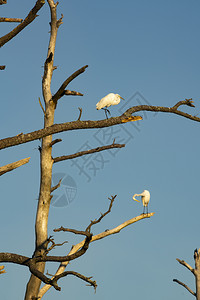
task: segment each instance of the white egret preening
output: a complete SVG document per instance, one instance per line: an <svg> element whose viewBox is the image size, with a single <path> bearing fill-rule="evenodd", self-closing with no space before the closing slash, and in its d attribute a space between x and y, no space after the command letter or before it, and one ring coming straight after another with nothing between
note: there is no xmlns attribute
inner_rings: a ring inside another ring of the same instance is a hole
<svg viewBox="0 0 200 300"><path fill-rule="evenodd" d="M124 100L119 94L109 93L109 94L102 98L96 105L96 109L98 110L103 109L105 111L106 117L108 120L107 113L107 112L111 115L110 111L106 108L109 107L112 105L116 105L120 103L120 99Z"/></svg>
<svg viewBox="0 0 200 300"><path fill-rule="evenodd" d="M138 202L141 202L138 200L134 198L137 197L141 196L141 198L143 205L144 209L143 207L143 215L145 212L145 206L147 210L147 215L148 213L148 204L150 200L150 192L148 190L144 190L141 194L134 194L133 196L133 200L134 200Z"/></svg>

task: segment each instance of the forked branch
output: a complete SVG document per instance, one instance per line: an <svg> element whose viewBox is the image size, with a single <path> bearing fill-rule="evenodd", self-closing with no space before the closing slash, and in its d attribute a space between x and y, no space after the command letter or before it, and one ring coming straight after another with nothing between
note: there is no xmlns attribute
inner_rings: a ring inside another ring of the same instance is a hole
<svg viewBox="0 0 200 300"><path fill-rule="evenodd" d="M46 249L45 254L47 254L53 249L56 247L58 247L62 246L67 243L69 242L65 241L62 243L55 243L53 238L52 237L51 235L48 239L48 243L51 243L51 246L50 246Z"/></svg>
<svg viewBox="0 0 200 300"><path fill-rule="evenodd" d="M104 238L109 236L113 234L119 233L121 230L130 225L143 219L152 217L154 214L155 213L150 213L148 214L141 214L141 215L124 222L118 226L112 229L108 230L105 231L93 236L91 242L93 242ZM52 278L53 279L55 275L56 276L63 273L69 262L67 261L61 263L56 273ZM39 292L38 297L42 298L45 293L51 288L51 285L47 284L41 288ZM83 241L72 247L72 248L68 255L71 255L77 252L83 245L84 241ZM66 230L64 231L68 231L70 230Z"/></svg>
<svg viewBox="0 0 200 300"><path fill-rule="evenodd" d="M60 290L60 288L57 284L57 280L62 277L69 275L66 273L65 275L57 277L56 280L52 280L46 276L40 271L38 270L37 265L38 262L47 262L45 261L59 262L70 261L79 257L84 254L87 250L89 246L92 236L92 234L88 233L86 233L86 238L80 250L73 254L65 256L46 256L46 254L56 246L61 245L53 243L51 247L47 250L47 252L40 256L34 256L31 258L24 256L16 254L10 253L0 253L0 262L6 262L18 264L23 265L29 267L30 272L39 279L46 284L50 284L52 286L57 290ZM80 277L81 278L82 274Z"/></svg>
<svg viewBox="0 0 200 300"><path fill-rule="evenodd" d="M82 274L72 271L66 271L62 273L54 277L53 276L52 282L56 282L61 278L65 277L69 275L72 275L76 277L81 279L89 284L89 285L94 287L95 291L96 291L97 286L96 281L91 280L91 277L87 277L82 275Z"/></svg>
<svg viewBox="0 0 200 300"><path fill-rule="evenodd" d="M59 99L64 95L66 95L64 94L68 92L64 90L72 80L73 80L85 71L85 69L89 66L87 65L86 65L75 72L65 80L59 89L52 98L52 101L56 104Z"/></svg>
<svg viewBox="0 0 200 300"><path fill-rule="evenodd" d="M83 235L88 236L89 233L90 235L91 227L94 225L100 222L107 214L111 212L111 209L114 201L117 195L113 196L110 197L112 198L107 198L110 200L110 204L108 210L104 213L102 214L101 212L101 216L97 219L93 220L92 219L89 225L87 227L85 231L77 230L68 228L64 228L62 225L60 228L56 229L54 229L54 232L61 232L59 231L68 232L73 232L75 234Z"/></svg>
<svg viewBox="0 0 200 300"><path fill-rule="evenodd" d="M126 221L113 229L107 230L96 235L92 236L91 242L93 242L104 238L109 236L113 234L119 233L121 230L130 225L143 219L152 217L155 213L150 213L148 214L141 214L141 215ZM61 227L57 229L54 229L55 232L61 231L72 232L76 234L80 234L85 235L85 232L90 231L92 226L96 224L102 220L111 210L114 201L116 197L117 196L111 196L111 198L109 198L110 202L108 210L99 217L98 219L91 221L85 231L83 231L72 229ZM69 262L67 261L61 263L56 273L52 278L52 281L55 276L65 273L65 269L67 266ZM68 255L71 255L76 253L83 246L84 242L84 239L83 241L79 243L72 247L72 248ZM42 298L45 293L50 289L51 285L47 284L41 288L38 296Z"/></svg>

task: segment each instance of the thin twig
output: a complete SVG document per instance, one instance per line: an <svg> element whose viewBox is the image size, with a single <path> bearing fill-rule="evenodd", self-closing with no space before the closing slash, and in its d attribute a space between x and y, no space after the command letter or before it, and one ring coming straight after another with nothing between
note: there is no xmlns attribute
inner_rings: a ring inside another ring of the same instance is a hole
<svg viewBox="0 0 200 300"><path fill-rule="evenodd" d="M56 139L52 141L49 146L51 147L57 143L61 142L63 140L61 139Z"/></svg>
<svg viewBox="0 0 200 300"><path fill-rule="evenodd" d="M41 102L40 97L38 98L40 106L41 107L44 114L45 116L45 111L43 107Z"/></svg>
<svg viewBox="0 0 200 300"><path fill-rule="evenodd" d="M62 243L57 244L55 243L53 238L51 237L48 238L48 243L51 243L51 246L50 247L46 249L45 254L49 253L50 251L56 247L64 245L64 244L69 242L65 241Z"/></svg>
<svg viewBox="0 0 200 300"><path fill-rule="evenodd" d="M82 108L78 107L79 111L79 113L78 122L81 118L82 112Z"/></svg>
<svg viewBox="0 0 200 300"><path fill-rule="evenodd" d="M58 183L58 184L51 188L51 193L60 187L60 186L62 179L60 179Z"/></svg>
<svg viewBox="0 0 200 300"><path fill-rule="evenodd" d="M180 281L176 279L173 279L173 282L175 282L179 284L185 288L194 296L196 296L196 292L195 294L187 285Z"/></svg>

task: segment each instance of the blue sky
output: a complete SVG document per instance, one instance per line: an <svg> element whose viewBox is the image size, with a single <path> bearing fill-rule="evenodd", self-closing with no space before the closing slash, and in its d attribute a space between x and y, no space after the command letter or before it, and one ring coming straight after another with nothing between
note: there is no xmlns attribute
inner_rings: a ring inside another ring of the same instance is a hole
<svg viewBox="0 0 200 300"><path fill-rule="evenodd" d="M143 122L113 127L113 131L105 130L89 130L63 133L55 136L64 140L53 148L53 156L75 153L86 146L93 148L117 141L126 142L126 147L117 151L102 152L102 156L89 156L87 161L82 159L55 164L53 172L56 176L63 172L74 189L70 190L67 184L62 186L57 197L64 195L69 201L64 207L52 206L49 218L49 236L54 228L61 226L82 229L108 207L108 197L117 194L116 202L111 213L93 230L94 234L116 226L126 220L139 215L142 211L142 205L131 200L133 195L147 189L151 192L149 210L155 213L154 217L139 222L117 235L92 244L87 254L69 265L69 270L75 270L87 276L93 276L98 285L96 294L80 280L73 278L61 279L60 284L63 289L60 293L51 289L43 299L66 299L66 297L87 300L114 299L118 300L123 298L165 300L171 299L182 300L192 298L185 289L172 282L172 278L177 278L194 288L192 274L176 262L176 258L184 259L193 266L193 250L200 247L197 232L199 225L199 197L198 192L200 163L199 159L200 141L198 137L200 124L178 116L166 114L142 113ZM56 111L55 122L59 123L78 119L78 106L83 108L82 120L95 120L104 118L104 112L96 110L95 105L102 97L111 92L119 93L126 101L110 109L113 117L119 115L119 111L140 103L169 107L186 98L193 98L196 108L182 108L186 112L196 115L200 112L199 91L199 30L200 24L199 17L200 5L198 0L154 1L140 0L130 1L59 1L58 14L64 13L63 25L59 29L56 48L55 63L58 67L53 76L52 92L55 93L64 80L76 70L88 63L89 68L68 87L84 93L84 97L65 97L60 100ZM1 138L40 129L43 125L42 112L38 102L38 97L42 98L41 83L44 61L46 57L49 35L49 10L46 4L39 13L39 17L19 35L1 49L1 65L6 64L6 70L1 72ZM39 186L39 153L37 149L39 141L34 142L1 151L1 165L27 157L31 157L30 163L1 177L1 251L17 252L31 257L34 246L34 224ZM1 294L3 299L23 298L29 271L20 266L6 265L7 273L1 277ZM7 5L1 5L1 16L24 18L36 1L19 1L9 0ZM51 254L66 253L79 239L69 234L57 233L54 237L57 243L66 240L70 242ZM13 24L1 23L1 36L13 28ZM52 264L47 266L48 272L53 273L57 266Z"/></svg>

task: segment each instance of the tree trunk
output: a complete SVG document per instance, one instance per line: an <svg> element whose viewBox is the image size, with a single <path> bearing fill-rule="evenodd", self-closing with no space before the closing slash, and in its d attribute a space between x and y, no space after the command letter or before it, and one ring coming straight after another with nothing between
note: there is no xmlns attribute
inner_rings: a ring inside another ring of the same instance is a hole
<svg viewBox="0 0 200 300"><path fill-rule="evenodd" d="M35 234L36 238L35 245L35 249L34 256L42 255L46 249L48 244L47 242L48 236L48 217L51 199L51 192L52 170L53 163L52 154L52 148L51 144L52 140L52 135L42 138L42 144L40 156L40 169L41 173L39 198L35 226ZM45 105L44 128L51 126L54 122L55 104L52 100L51 87L51 82L53 71L53 65L57 31L58 30L57 21L56 6L53 0L47 0L50 7L51 15L51 31L49 44L47 58L44 67L44 73L42 83L42 88ZM41 283L41 280L37 278L32 274L28 283L25 296L25 300L31 300L37 298ZM44 273L45 263L38 263L37 266L38 270Z"/></svg>
<svg viewBox="0 0 200 300"><path fill-rule="evenodd" d="M200 300L200 249L196 249L194 253L195 264L195 268L194 272L196 284L196 299L199 300Z"/></svg>

